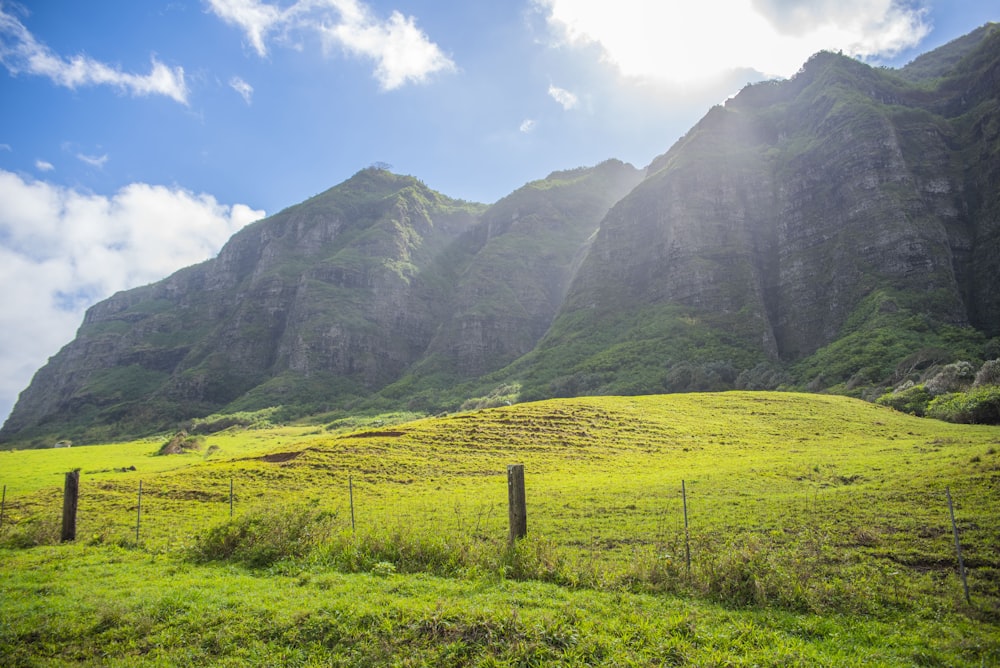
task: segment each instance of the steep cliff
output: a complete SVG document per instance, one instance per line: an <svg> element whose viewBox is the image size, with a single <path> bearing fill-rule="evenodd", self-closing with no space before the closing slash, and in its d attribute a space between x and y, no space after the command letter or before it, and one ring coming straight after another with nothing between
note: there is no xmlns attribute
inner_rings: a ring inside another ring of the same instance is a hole
<svg viewBox="0 0 1000 668"><path fill-rule="evenodd" d="M465 234L445 260L453 274L454 288L447 313L428 348L428 354L402 386L408 392L413 380L435 376L446 381L473 378L505 366L532 349L549 328L595 232L608 209L642 180L642 172L615 159L594 167L558 172L524 186L487 209L477 226ZM463 264L455 262L453 253L461 251L467 259Z"/></svg>
<svg viewBox="0 0 1000 668"><path fill-rule="evenodd" d="M49 361L22 395L4 427L3 436L58 428L90 434L103 425L129 432L159 428L175 420L217 410L239 399L248 405L323 402L329 397L366 394L394 379L426 348L438 319L438 299L421 288L421 274L451 242L474 225L484 206L447 199L414 179L368 168L337 187L236 233L214 260L178 273L156 284L118 294L89 310L75 340Z"/></svg>
<svg viewBox="0 0 1000 668"><path fill-rule="evenodd" d="M900 360L921 347L940 346L971 357L980 356L984 338L1000 332L997 237L997 107L1000 90L1000 31L989 25L935 57L917 62L908 77L826 52L815 55L792 80L751 85L724 105L713 108L686 136L650 165L648 178L608 214L552 328L535 352L510 370L526 384L526 395L677 391L788 385L843 389L884 382Z"/></svg>
<svg viewBox="0 0 1000 668"><path fill-rule="evenodd" d="M572 274L573 262L609 207L642 177L638 169L611 160L595 168L556 174L530 185L492 207L449 199L412 178L366 168L344 183L237 233L214 260L181 271L159 283L114 295L90 309L75 339L39 370L0 432L2 440L57 433L87 439L156 431L184 419L217 411L283 406L295 414L329 410L382 389L417 367L449 381L503 366L534 346L550 323Z"/></svg>

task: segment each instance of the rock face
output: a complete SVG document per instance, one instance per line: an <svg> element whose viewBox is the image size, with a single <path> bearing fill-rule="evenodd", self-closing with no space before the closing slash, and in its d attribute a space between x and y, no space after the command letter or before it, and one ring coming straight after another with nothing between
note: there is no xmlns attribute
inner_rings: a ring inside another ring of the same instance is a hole
<svg viewBox="0 0 1000 668"><path fill-rule="evenodd" d="M1000 27L993 23L896 71L872 68L836 54L817 53L792 80L751 85L708 115L643 173L618 161L549 175L488 207L450 199L409 178L370 168L328 191L241 231L212 260L145 287L118 294L89 310L76 338L38 372L0 433L3 441L48 437L101 438L163 430L183 419L215 412L285 406L302 415L365 402L376 407L453 408L475 394L521 386L521 399L597 393L642 393L784 386L859 393L893 380L911 357L981 359L1000 330Z"/></svg>
<svg viewBox="0 0 1000 668"><path fill-rule="evenodd" d="M977 345L969 325L989 337L1000 333L998 241L1000 122L1000 29L992 24L899 72L879 70L831 53L816 54L792 80L749 86L723 106L715 107L679 142L649 166L646 180L612 209L603 223L560 314L530 362L517 369L527 380L530 395L673 391L756 386L754 369L770 378L764 385L796 384L823 387L879 380L899 359L896 347L941 345L952 335ZM810 357L856 357L837 367ZM846 350L823 350L839 341Z"/></svg>
<svg viewBox="0 0 1000 668"><path fill-rule="evenodd" d="M574 260L611 205L640 180L641 171L611 160L595 168L557 174L523 188L491 208L447 198L414 179L375 169L363 170L339 186L238 232L213 260L185 269L158 283L115 295L89 309L75 340L51 359L21 396L0 435L4 439L53 431L88 434L90 438L163 429L180 420L221 410L295 404L298 411L321 410L379 391L419 363L463 377L499 368L533 347L553 318L575 267Z"/></svg>

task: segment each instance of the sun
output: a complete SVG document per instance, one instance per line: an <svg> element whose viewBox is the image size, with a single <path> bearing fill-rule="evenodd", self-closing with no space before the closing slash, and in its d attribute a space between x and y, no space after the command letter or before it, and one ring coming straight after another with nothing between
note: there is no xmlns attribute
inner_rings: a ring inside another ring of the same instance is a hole
<svg viewBox="0 0 1000 668"><path fill-rule="evenodd" d="M853 56L889 55L919 42L928 32L921 10L899 6L890 0L843 0L838 3L808 3L795 0L702 0L695 2L664 2L660 0L619 0L613 4L596 0L537 0L558 43L572 45L598 44L606 61L616 66L622 75L678 83L703 82L739 69L752 69L765 76L789 77L814 53L821 50L837 50Z"/></svg>

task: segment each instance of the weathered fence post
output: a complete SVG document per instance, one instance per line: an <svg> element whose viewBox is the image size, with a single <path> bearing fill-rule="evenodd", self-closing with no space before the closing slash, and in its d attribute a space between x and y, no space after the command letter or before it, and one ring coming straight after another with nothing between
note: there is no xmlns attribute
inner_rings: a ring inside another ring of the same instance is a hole
<svg viewBox="0 0 1000 668"><path fill-rule="evenodd" d="M349 475L349 497L351 518L352 532L355 532L355 517L353 495L353 483L352 476Z"/></svg>
<svg viewBox="0 0 1000 668"><path fill-rule="evenodd" d="M5 508L6 486L5 484L3 487L2 499L0 499L0 528L2 528L4 519Z"/></svg>
<svg viewBox="0 0 1000 668"><path fill-rule="evenodd" d="M686 566L688 575L690 575L691 565L690 551L689 528L687 507L686 498L686 490L685 481L682 479L682 494L685 536L685 546Z"/></svg>
<svg viewBox="0 0 1000 668"><path fill-rule="evenodd" d="M950 488L946 486L946 494L956 549L960 574L967 603L971 605L971 601L963 559L957 526L956 524L952 501L950 493Z"/></svg>
<svg viewBox="0 0 1000 668"><path fill-rule="evenodd" d="M230 480L229 499L229 515L231 519L233 517L234 499L234 486L233 479L232 476Z"/></svg>
<svg viewBox="0 0 1000 668"><path fill-rule="evenodd" d="M137 510L136 529L135 534L135 539L137 545L140 538L141 512L142 488L142 482L140 478L139 483L138 491Z"/></svg>
<svg viewBox="0 0 1000 668"><path fill-rule="evenodd" d="M509 522L509 543L526 536L527 532L526 503L524 469L524 464L516 464L507 466L508 484Z"/></svg>
<svg viewBox="0 0 1000 668"><path fill-rule="evenodd" d="M79 483L79 469L65 473L64 496L61 538L61 542L73 541L76 537L76 519L78 503Z"/></svg>

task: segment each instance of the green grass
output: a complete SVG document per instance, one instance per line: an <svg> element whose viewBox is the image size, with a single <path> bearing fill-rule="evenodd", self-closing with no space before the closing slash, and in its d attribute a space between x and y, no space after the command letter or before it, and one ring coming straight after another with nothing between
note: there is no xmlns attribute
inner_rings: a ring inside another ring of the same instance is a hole
<svg viewBox="0 0 1000 668"><path fill-rule="evenodd" d="M9 492L0 548L0 652L11 665L111 664L460 665L995 665L1000 659L1000 542L997 530L1000 429L924 420L845 397L737 391L733 393L553 400L407 422L362 422L352 434L314 426L210 433L201 452L152 458L162 441L0 454L0 470ZM526 466L529 536L512 550L506 543L506 464ZM77 544L51 547L61 504L61 472L83 468ZM952 490L973 602L963 600L944 491ZM681 481L687 491L691 568L686 567ZM141 537L134 542L138 479L143 481ZM229 519L229 480L236 490L235 518ZM136 472L100 471L135 464ZM353 492L355 528L352 532L349 490Z"/></svg>

